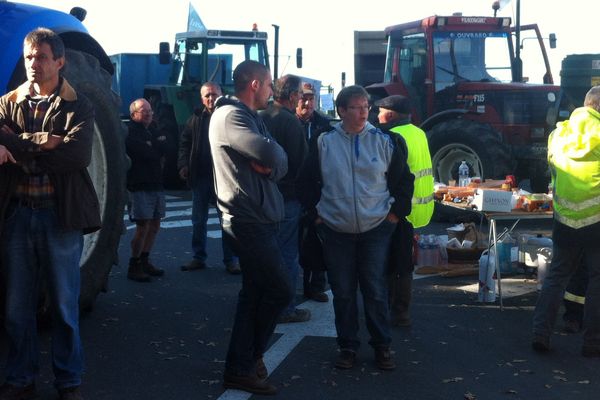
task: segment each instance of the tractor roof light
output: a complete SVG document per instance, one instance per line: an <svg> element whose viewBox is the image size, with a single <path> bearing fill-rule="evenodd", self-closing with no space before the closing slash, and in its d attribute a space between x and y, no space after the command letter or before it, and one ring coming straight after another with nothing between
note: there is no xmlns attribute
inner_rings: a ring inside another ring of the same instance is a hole
<svg viewBox="0 0 600 400"><path fill-rule="evenodd" d="M446 18L444 17L438 17L437 20L437 25L438 27L443 26L447 25L446 24Z"/></svg>
<svg viewBox="0 0 600 400"><path fill-rule="evenodd" d="M511 19L509 18L501 18L501 23L502 27L509 27L511 22Z"/></svg>

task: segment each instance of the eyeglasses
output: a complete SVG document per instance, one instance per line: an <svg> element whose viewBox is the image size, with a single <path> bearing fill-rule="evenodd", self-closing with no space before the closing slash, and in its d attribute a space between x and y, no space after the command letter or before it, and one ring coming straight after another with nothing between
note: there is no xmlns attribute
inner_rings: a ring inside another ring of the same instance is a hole
<svg viewBox="0 0 600 400"><path fill-rule="evenodd" d="M363 111L367 112L370 111L371 107L369 106L349 106L346 108L353 111L360 110L358 111Z"/></svg>

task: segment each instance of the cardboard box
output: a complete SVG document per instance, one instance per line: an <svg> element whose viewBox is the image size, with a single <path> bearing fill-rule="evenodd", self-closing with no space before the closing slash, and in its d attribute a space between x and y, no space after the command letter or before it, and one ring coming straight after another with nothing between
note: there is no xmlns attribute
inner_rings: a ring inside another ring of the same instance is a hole
<svg viewBox="0 0 600 400"><path fill-rule="evenodd" d="M477 189L474 196L473 204L477 210L482 211L510 212L512 208L511 206L512 192L499 190L485 189Z"/></svg>

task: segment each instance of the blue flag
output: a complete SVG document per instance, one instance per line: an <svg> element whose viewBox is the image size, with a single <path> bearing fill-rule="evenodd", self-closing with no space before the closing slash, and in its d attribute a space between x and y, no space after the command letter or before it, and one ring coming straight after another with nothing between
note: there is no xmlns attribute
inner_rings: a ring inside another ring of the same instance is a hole
<svg viewBox="0 0 600 400"><path fill-rule="evenodd" d="M206 31L206 28L199 15L193 6L190 1L189 6L187 30L189 32Z"/></svg>

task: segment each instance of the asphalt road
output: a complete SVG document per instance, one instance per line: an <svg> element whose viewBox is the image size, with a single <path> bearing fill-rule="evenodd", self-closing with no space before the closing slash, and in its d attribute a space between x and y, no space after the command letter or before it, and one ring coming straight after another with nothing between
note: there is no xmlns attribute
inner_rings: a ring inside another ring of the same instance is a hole
<svg viewBox="0 0 600 400"><path fill-rule="evenodd" d="M350 371L338 371L332 366L337 354L331 303L306 302L302 306L312 309L313 317L308 323L279 325L265 360L271 374L270 380L281 388L275 399L367 399L371 400L402 399L597 399L600 391L600 360L580 357L581 336L558 334L553 337L553 352L544 356L530 351L531 319L536 297L535 290L505 299L503 312L496 304L478 303L476 294L463 288L476 282L477 276L450 278L438 276L426 276L414 281L413 328L393 329L393 347L398 368L391 372L382 372L375 368L363 319L360 324L363 343L358 355L358 364ZM108 292L100 294L92 312L82 317L81 327L87 365L82 391L87 399L97 400L202 399L248 399L248 393L222 389L222 373L241 277L227 274L222 266L218 227L211 224L209 269L183 273L178 268L190 259L189 196L176 193L169 201L169 214L159 235L152 257L153 262L166 270L165 276L147 284L133 282L125 279L132 228L123 236L120 251L121 265L114 268L110 278ZM42 400L55 398L48 350L49 332L42 332L42 365L38 387ZM449 223L433 223L426 233L442 233ZM522 230L548 230L548 225L523 225ZM531 282L517 277L525 286L536 287ZM0 346L0 354L4 359L6 351L4 343Z"/></svg>

